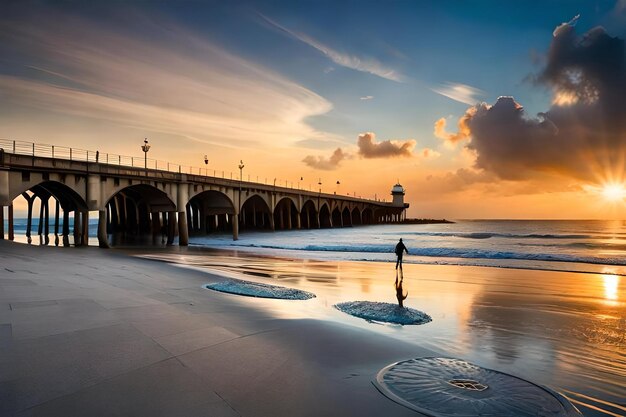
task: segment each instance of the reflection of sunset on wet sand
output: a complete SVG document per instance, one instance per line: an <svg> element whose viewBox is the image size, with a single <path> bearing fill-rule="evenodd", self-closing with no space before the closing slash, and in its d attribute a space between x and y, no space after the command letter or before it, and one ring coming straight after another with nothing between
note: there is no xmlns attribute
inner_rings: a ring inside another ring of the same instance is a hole
<svg viewBox="0 0 626 417"><path fill-rule="evenodd" d="M607 274L588 274L492 268L404 264L404 289L409 295L405 302L406 306L418 309L432 316L434 322L417 327L384 325L374 326L362 320L344 316L331 307L338 302L361 300L395 302L393 270L388 263L339 262L258 257L243 253L225 256L215 253L209 258L190 250L187 254L145 255L222 273L237 278L257 280L305 290L317 294L317 299L301 304L262 303L277 316L287 318L312 317L337 320L433 349L442 350L448 354L491 366L569 392L571 397L586 404L596 405L602 401L596 398L611 398L614 404L626 395L622 382L626 376L626 343L624 336L626 329L626 288L620 285L620 277Z"/></svg>

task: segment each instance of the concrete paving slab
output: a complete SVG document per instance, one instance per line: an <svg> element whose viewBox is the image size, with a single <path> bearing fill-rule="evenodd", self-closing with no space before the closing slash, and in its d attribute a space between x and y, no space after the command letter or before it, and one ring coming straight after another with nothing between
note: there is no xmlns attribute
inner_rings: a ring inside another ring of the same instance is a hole
<svg viewBox="0 0 626 417"><path fill-rule="evenodd" d="M218 326L214 326L206 328L184 332L166 336L156 337L155 340L170 353L176 356L181 355L196 350L222 343L239 337L239 335Z"/></svg>
<svg viewBox="0 0 626 417"><path fill-rule="evenodd" d="M231 408L197 376L188 368L175 359L170 359L124 374L66 396L48 402L21 412L17 416L43 416L47 417L88 416L93 417L136 416L163 417L182 416L212 416L213 411L225 416L234 415Z"/></svg>

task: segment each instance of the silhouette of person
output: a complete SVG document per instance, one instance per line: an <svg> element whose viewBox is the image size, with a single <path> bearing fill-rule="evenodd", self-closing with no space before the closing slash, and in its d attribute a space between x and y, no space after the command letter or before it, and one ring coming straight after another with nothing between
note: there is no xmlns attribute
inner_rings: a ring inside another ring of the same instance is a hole
<svg viewBox="0 0 626 417"><path fill-rule="evenodd" d="M95 158L96 163L99 162L99 151L96 151Z"/></svg>
<svg viewBox="0 0 626 417"><path fill-rule="evenodd" d="M395 248L395 253L397 256L396 270L397 270L399 265L401 270L402 268L402 263L403 253L405 250L407 254L409 253L401 238L400 238L398 243Z"/></svg>

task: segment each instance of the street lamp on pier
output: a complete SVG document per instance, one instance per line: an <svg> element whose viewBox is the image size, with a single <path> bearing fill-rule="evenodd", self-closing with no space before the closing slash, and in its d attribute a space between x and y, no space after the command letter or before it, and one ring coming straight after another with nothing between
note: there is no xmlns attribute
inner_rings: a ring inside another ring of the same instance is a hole
<svg viewBox="0 0 626 417"><path fill-rule="evenodd" d="M239 210L241 210L241 198L242 180L242 175L243 169L245 166L242 160L240 160L240 165L239 163L238 167L240 171L239 193Z"/></svg>
<svg viewBox="0 0 626 417"><path fill-rule="evenodd" d="M141 146L141 148L144 153L144 162L145 162L144 166L147 172L147 154L150 149L151 146L148 143L148 142L147 138L144 138L144 145Z"/></svg>
<svg viewBox="0 0 626 417"><path fill-rule="evenodd" d="M209 162L208 158L208 154L207 156L205 153L204 158L205 167L208 166L208 162ZM207 177L208 175L208 168L205 168L205 173Z"/></svg>

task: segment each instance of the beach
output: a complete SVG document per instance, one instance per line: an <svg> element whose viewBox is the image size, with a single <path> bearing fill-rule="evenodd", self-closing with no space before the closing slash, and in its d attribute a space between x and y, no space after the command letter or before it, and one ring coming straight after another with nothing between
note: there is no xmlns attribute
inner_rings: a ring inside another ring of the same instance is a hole
<svg viewBox="0 0 626 417"><path fill-rule="evenodd" d="M164 249L100 250L96 248L55 248L0 242L2 265L0 276L2 415L275 415L417 415L380 394L372 383L379 371L391 363L413 358L433 356L454 357L521 377L564 393L587 415L623 415L624 381L624 288L601 275L448 265L404 265L406 305L432 315L433 322L419 326L383 325L348 316L332 307L339 302L357 300L395 302L393 264L380 262L328 261L260 256L244 252L172 247ZM259 299L204 290L201 286L226 277L269 283L313 292L318 297L304 301Z"/></svg>
<svg viewBox="0 0 626 417"><path fill-rule="evenodd" d="M1 295L0 416L114 416L197 416L389 415L415 415L411 411L382 396L371 384L372 378L383 366L403 358L433 354L410 344L379 337L365 330L320 320L279 318L263 310L264 301L202 290L201 285L219 278L208 274L130 257L124 254L92 248L66 250L0 242L2 266L0 277Z"/></svg>

